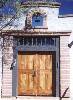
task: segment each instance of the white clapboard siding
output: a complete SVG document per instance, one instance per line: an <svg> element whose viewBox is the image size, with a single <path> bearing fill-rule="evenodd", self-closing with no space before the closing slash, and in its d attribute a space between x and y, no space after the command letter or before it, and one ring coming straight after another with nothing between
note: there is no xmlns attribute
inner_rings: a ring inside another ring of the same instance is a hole
<svg viewBox="0 0 73 100"><path fill-rule="evenodd" d="M3 40L0 35L0 90L1 92L2 80L2 44ZM0 96L1 98L1 94L0 92Z"/></svg>
<svg viewBox="0 0 73 100"><path fill-rule="evenodd" d="M12 96L12 70L10 70L10 69L12 62L13 57L13 53L12 42L13 44L12 38L14 37L10 36L10 37L5 36L4 39L4 43L3 56L3 71L2 84L2 96ZM8 38L8 40L5 39ZM8 44L10 45L7 45Z"/></svg>
<svg viewBox="0 0 73 100"><path fill-rule="evenodd" d="M61 36L60 39L60 77L61 81L60 79L61 90L60 88L61 92L61 97L65 91L70 85L70 58L68 45L69 41L69 36ZM70 97L70 93L69 88L65 96L66 97Z"/></svg>

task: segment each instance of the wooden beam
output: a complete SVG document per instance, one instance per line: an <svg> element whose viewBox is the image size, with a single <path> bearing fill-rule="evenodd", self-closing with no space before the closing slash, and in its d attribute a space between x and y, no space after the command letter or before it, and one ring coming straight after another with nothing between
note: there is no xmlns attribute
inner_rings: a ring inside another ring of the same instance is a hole
<svg viewBox="0 0 73 100"><path fill-rule="evenodd" d="M51 36L69 36L71 33L71 31L59 31L55 32L57 31L51 31L53 32L47 31L45 29L45 32L41 31L37 32L38 31L30 31L32 32L28 31L16 30L8 30L6 31L2 31L0 35L7 35L11 36L9 35L14 36L18 36L16 35L21 36L38 36L43 35L41 36L45 35L48 36L46 35Z"/></svg>

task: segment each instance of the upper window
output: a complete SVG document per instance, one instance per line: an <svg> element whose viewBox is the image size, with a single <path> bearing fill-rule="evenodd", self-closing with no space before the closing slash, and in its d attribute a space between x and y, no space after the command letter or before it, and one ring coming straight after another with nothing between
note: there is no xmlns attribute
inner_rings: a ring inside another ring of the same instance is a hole
<svg viewBox="0 0 73 100"><path fill-rule="evenodd" d="M25 23L25 27L26 29L39 28L47 28L47 12L41 9L36 9L38 10L35 9L33 9L27 13Z"/></svg>
<svg viewBox="0 0 73 100"><path fill-rule="evenodd" d="M35 28L42 26L43 26L43 16L39 15L40 16L33 16L32 19L32 28L34 28L37 27Z"/></svg>

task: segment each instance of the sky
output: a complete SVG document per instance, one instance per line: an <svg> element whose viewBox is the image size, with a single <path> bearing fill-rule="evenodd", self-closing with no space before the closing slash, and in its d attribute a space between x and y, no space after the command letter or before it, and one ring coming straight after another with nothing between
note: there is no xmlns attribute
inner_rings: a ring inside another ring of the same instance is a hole
<svg viewBox="0 0 73 100"><path fill-rule="evenodd" d="M73 0L53 0L61 3L61 5L59 11L59 15L73 14ZM13 3L9 4L6 4L4 7L0 8L0 15L4 13L5 14L12 15L16 14L16 8L11 4ZM28 1L26 0L11 0L11 2L15 1L13 2L17 1L21 1L19 2L24 1Z"/></svg>
<svg viewBox="0 0 73 100"><path fill-rule="evenodd" d="M73 14L73 0L60 0L61 2L61 6L59 10L59 14L61 15L72 14Z"/></svg>

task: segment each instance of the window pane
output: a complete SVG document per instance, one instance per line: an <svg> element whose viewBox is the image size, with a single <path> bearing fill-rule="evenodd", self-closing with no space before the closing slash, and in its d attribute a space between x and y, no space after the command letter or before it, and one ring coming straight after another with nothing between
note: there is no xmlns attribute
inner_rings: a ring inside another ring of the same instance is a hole
<svg viewBox="0 0 73 100"><path fill-rule="evenodd" d="M45 39L46 38L42 37L42 45L45 45Z"/></svg>
<svg viewBox="0 0 73 100"><path fill-rule="evenodd" d="M43 26L43 17L41 16L33 16L32 19L32 27L41 26Z"/></svg>
<svg viewBox="0 0 73 100"><path fill-rule="evenodd" d="M25 37L24 40L24 45L27 45L27 37Z"/></svg>
<svg viewBox="0 0 73 100"><path fill-rule="evenodd" d="M19 44L22 45L23 45L23 38L21 36L19 39Z"/></svg>
<svg viewBox="0 0 73 100"><path fill-rule="evenodd" d="M41 37L40 37L38 38L37 39L37 45L41 45Z"/></svg>
<svg viewBox="0 0 73 100"><path fill-rule="evenodd" d="M51 37L50 42L51 43L49 44L54 45L54 41Z"/></svg>
<svg viewBox="0 0 73 100"><path fill-rule="evenodd" d="M28 37L28 45L32 45L32 38L30 37Z"/></svg>
<svg viewBox="0 0 73 100"><path fill-rule="evenodd" d="M36 37L33 37L33 45L36 45L37 39Z"/></svg>

